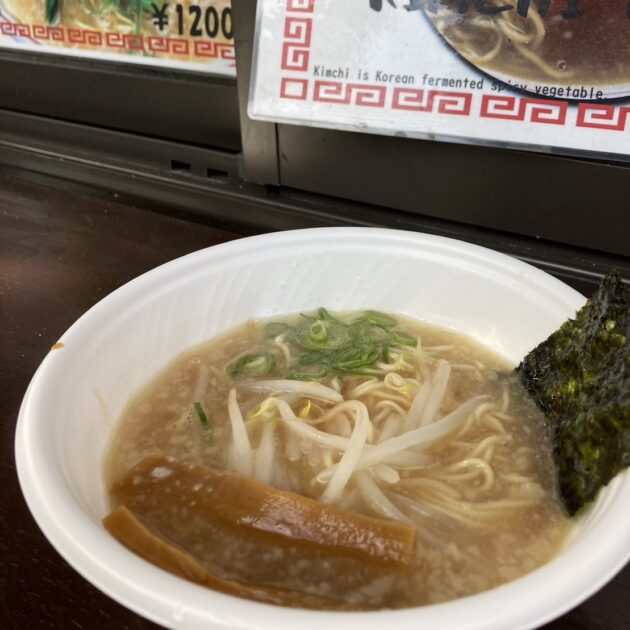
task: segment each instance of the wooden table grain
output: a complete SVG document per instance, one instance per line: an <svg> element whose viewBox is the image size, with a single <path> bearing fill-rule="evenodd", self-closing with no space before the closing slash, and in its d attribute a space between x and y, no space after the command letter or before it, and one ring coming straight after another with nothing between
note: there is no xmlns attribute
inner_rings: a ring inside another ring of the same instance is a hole
<svg viewBox="0 0 630 630"><path fill-rule="evenodd" d="M122 607L90 585L61 558L38 529L25 504L18 484L14 455L15 426L20 403L32 375L52 344L83 312L125 282L158 265L195 250L247 235L248 231L238 227L170 215L123 200L112 193L92 192L68 186L51 186L26 173L0 171L0 630L74 629L101 630L147 630L159 627ZM626 567L614 580L580 606L545 627L549 630L628 630L630 626L630 567Z"/></svg>

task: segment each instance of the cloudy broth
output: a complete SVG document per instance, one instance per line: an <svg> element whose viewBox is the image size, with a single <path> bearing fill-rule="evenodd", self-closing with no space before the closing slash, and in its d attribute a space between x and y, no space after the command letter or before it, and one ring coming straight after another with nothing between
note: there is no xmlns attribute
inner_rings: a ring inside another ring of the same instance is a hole
<svg viewBox="0 0 630 630"><path fill-rule="evenodd" d="M425 447L406 449L405 456L352 476L336 502L342 509L384 519L356 479L369 474L369 483L417 530L414 563L404 570L391 570L332 554L304 554L298 545L278 547L261 539L240 536L222 524L204 520L187 507L163 506L157 501L138 501L144 520L183 547L214 573L241 582L271 585L342 600L356 606L401 608L445 601L477 593L525 575L555 556L569 531L569 523L557 498L546 421L510 373L514 366L462 334L397 316L397 328L420 343L391 351L380 375L329 375L321 382L350 400L360 400L368 410L372 426L366 443L373 447L402 432L403 419L426 379L435 381L437 371L449 365L448 386L435 415L439 420L473 397L488 397L456 429ZM319 499L326 488L325 471L339 463L340 454L291 433L286 424L264 414L269 393L248 389L228 375L233 365L246 354L272 353L275 379L282 379L295 365L294 352L282 334L269 338L264 323L252 322L183 353L140 391L128 405L113 436L106 462L106 479L111 488L140 460L156 453L220 471L230 470L232 431L227 406L228 393L234 384L253 450L259 448L266 426L273 428L274 468L271 486ZM353 417L348 413L320 423L334 405L304 394L285 398L298 418L332 434L349 437ZM193 404L200 403L209 421L205 427ZM110 497L114 507L120 502L115 490ZM291 326L300 321L300 315L285 320ZM339 318L350 322L357 314L344 314Z"/></svg>

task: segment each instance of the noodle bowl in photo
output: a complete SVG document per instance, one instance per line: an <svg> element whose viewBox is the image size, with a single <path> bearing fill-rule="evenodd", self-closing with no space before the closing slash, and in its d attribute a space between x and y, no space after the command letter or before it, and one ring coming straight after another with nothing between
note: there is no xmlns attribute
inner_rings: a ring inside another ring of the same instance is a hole
<svg viewBox="0 0 630 630"><path fill-rule="evenodd" d="M167 3L162 25L156 18L154 6L150 0L0 0L0 14L17 23L31 25L40 25L124 35L137 35L152 37L188 38L193 35L222 44L231 43L232 26L229 0L181 0L176 3ZM155 56L156 52L144 52L140 50L118 49L103 45L93 45L84 41L71 42L66 38L61 41L50 39L45 40L45 45L86 50L150 56ZM192 46L189 53L159 52L161 59L176 59L180 61L199 61ZM209 38L208 31L215 36ZM162 2L155 5L162 6Z"/></svg>
<svg viewBox="0 0 630 630"><path fill-rule="evenodd" d="M535 86L554 86L571 89L565 96L576 98L593 98L592 92L581 88L597 88L603 98L615 98L630 94L630 19L627 14L627 3L614 0L549 0L525 2L498 0L487 0L481 3L446 0L423 0L423 10L435 28L460 55L475 66L491 75L509 83L516 84L523 90L535 92Z"/></svg>

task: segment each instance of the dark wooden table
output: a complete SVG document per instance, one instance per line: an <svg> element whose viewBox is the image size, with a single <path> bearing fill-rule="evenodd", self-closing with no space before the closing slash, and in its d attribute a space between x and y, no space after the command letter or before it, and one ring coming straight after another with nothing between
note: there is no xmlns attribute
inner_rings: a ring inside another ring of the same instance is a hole
<svg viewBox="0 0 630 630"><path fill-rule="evenodd" d="M149 629L158 627L117 604L86 582L56 553L35 524L22 497L18 483L14 457L14 434L19 405L31 376L51 346L85 310L128 280L162 263L198 249L248 234L241 228L170 215L123 200L115 194L83 190L59 183L53 186L26 173L0 172L0 630L34 630L49 628L104 630ZM578 608L546 627L555 630L626 630L630 628L630 565L610 583Z"/></svg>

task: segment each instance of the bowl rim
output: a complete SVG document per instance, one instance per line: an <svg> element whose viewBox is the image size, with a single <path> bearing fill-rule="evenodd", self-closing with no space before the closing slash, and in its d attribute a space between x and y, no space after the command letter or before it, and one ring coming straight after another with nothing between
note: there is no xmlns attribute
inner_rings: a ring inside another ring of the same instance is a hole
<svg viewBox="0 0 630 630"><path fill-rule="evenodd" d="M351 628L377 628L386 623L422 623L426 628L455 627L465 618L465 630L523 629L535 627L555 618L579 604L599 589L623 567L630 557L630 530L622 526L624 514L622 502L612 506L616 521L604 529L599 522L584 542L597 549L597 557L589 558L590 565L585 571L569 550L528 575L485 592L444 603L408 609L370 612L337 613L290 609L253 602L211 591L166 573L123 548L75 504L64 499L48 481L38 457L46 447L36 440L37 419L43 414L42 402L48 377L56 369L49 353L44 359L30 382L19 411L15 441L15 454L19 481L29 508L38 525L55 549L84 577L117 602L155 622L176 627L212 627L275 628L282 623L299 624L305 628L321 627L323 623L346 624ZM64 343L103 312L140 294L176 280L183 270L234 256L238 257L258 249L322 241L340 243L349 238L390 244L403 243L435 248L444 253L469 257L533 283L577 308L584 302L583 296L552 276L508 255L476 245L441 236L382 228L356 227L326 227L285 231L242 238L194 252L159 266L139 276L112 292L83 314L59 339ZM624 474L610 483L608 495L614 497L622 492L630 501L630 475ZM504 604L495 620L479 620L479 613L497 604L499 594ZM532 596L545 606L531 607ZM66 510L55 510L57 499ZM598 533L606 533L602 540L593 538ZM124 575L115 569L125 565Z"/></svg>

